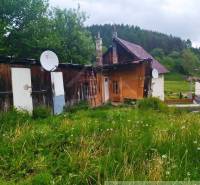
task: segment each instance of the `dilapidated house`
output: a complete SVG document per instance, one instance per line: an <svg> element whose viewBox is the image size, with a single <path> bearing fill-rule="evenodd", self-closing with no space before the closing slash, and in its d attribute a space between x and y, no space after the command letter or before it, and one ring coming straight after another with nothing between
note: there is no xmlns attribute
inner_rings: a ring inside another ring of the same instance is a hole
<svg viewBox="0 0 200 185"><path fill-rule="evenodd" d="M30 111L35 108L41 105L44 105L49 107L53 107L53 95L55 94L54 85L51 79L51 73L43 69L39 61L35 60L25 59L19 59L8 57L0 57L0 110L6 111L13 107L20 107L23 109ZM91 105L95 106L99 104L96 100L97 92L97 75L94 70L92 66L85 66L77 64L59 64L57 71L62 73L63 77L63 82L58 82L64 85L64 89L65 101L66 107L84 100L89 101Z"/></svg>
<svg viewBox="0 0 200 185"><path fill-rule="evenodd" d="M98 46L103 42L98 34L96 45L97 45L97 65L102 67L104 74L105 78L104 83L106 100L115 101L124 101L124 99L140 99L146 96L151 95L159 98L164 101L164 74L168 72L168 70L156 60L147 52L140 46L117 37L116 32L113 37L113 42L111 47L101 56L101 46ZM151 73L152 69L156 69L159 74L159 78L153 79ZM108 85L109 87L109 91L106 89Z"/></svg>
<svg viewBox="0 0 200 185"><path fill-rule="evenodd" d="M75 104L83 100L89 102L93 106L99 106L108 102L123 102L126 100L137 100L152 95L164 100L164 79L163 74L167 72L165 68L141 47L137 45L121 39L114 35L112 45L103 55L102 48L102 40L99 34L96 40L96 63L93 65L84 65L60 63L56 70L57 74L59 73L63 78L57 78L57 85L52 80L53 73L45 71L37 60L25 59L18 59L10 57L0 57L0 109L5 111L14 106L20 108L30 111L39 105L43 105L53 107L56 112L54 104L61 103L56 101L64 101L59 105L62 105L61 109L63 109L63 105L68 106ZM152 79L152 68L156 68L159 72L159 79ZM55 100L54 97L56 93L59 95L60 90L62 92L63 96L62 100Z"/></svg>

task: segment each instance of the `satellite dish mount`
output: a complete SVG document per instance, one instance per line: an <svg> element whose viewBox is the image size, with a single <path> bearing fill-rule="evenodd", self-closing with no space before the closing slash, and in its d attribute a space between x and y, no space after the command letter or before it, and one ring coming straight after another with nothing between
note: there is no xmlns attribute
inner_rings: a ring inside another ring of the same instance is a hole
<svg viewBox="0 0 200 185"><path fill-rule="evenodd" d="M156 79L159 77L159 73L157 69L154 68L152 71L152 76L155 80Z"/></svg>

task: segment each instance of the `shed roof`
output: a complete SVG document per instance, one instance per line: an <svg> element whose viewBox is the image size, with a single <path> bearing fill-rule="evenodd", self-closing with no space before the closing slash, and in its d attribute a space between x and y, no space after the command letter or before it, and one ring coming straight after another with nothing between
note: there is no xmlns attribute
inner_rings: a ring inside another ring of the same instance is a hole
<svg viewBox="0 0 200 185"><path fill-rule="evenodd" d="M0 65L1 63L4 64L14 64L18 65L17 64L21 65L28 66L36 65L41 66L40 61L35 59L23 58L17 58L9 56L0 56ZM68 68L66 67L72 68L81 69L85 68L90 69L92 68L92 65L75 64L73 63L59 63L59 68Z"/></svg>
<svg viewBox="0 0 200 185"><path fill-rule="evenodd" d="M154 58L146 51L140 46L136 44L132 43L117 37L115 37L114 40L115 41L120 44L120 45L126 49L131 53L135 55L138 59L142 60L147 59L152 59L152 67L158 70L159 74L168 73L169 71Z"/></svg>

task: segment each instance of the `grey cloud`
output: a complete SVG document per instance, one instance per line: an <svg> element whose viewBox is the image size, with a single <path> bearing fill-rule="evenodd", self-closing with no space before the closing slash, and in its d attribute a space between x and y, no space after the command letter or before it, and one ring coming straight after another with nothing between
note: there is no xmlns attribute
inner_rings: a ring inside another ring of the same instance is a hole
<svg viewBox="0 0 200 185"><path fill-rule="evenodd" d="M86 24L90 25L93 24L116 23L123 23L128 24L137 25L145 29L157 31L182 37L184 39L190 38L194 44L200 44L200 13L199 9L200 5L200 0L50 0L50 3L55 6L59 6L62 8L73 8L77 7L77 4L80 3L81 9L87 13L91 17L87 20Z"/></svg>

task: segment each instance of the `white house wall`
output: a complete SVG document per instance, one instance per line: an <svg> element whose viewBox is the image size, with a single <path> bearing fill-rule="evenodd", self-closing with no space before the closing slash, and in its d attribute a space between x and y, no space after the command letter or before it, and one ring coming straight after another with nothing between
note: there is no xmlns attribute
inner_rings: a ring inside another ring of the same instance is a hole
<svg viewBox="0 0 200 185"><path fill-rule="evenodd" d="M200 82L195 82L195 94L196 96L200 96Z"/></svg>
<svg viewBox="0 0 200 185"><path fill-rule="evenodd" d="M164 101L164 75L158 75L160 76L156 79L153 78L152 81L152 96L155 97L159 98L160 100Z"/></svg>

